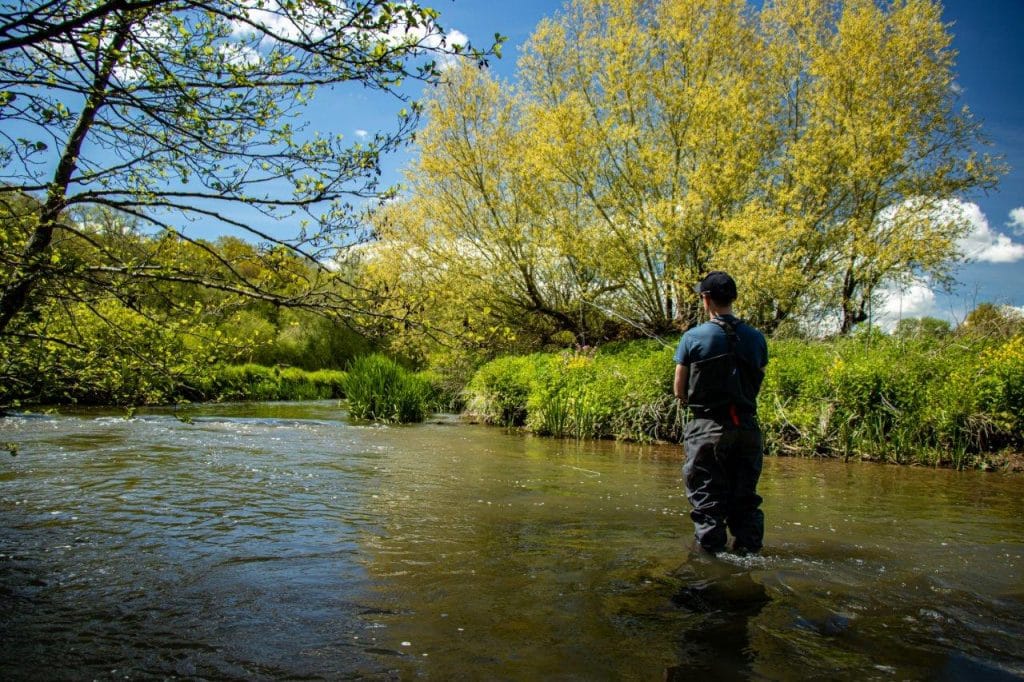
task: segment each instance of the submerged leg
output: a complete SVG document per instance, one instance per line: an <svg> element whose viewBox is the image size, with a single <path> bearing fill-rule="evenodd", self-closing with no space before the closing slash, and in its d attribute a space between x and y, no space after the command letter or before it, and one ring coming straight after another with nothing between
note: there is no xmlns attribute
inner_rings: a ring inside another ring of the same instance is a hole
<svg viewBox="0 0 1024 682"><path fill-rule="evenodd" d="M730 491L728 525L734 537L734 549L740 553L756 553L762 548L764 532L764 516L760 506L763 501L756 491L763 464L763 451L760 431L756 429L742 429L737 432L737 439L727 463L728 474L732 484Z"/></svg>
<svg viewBox="0 0 1024 682"><path fill-rule="evenodd" d="M725 434L721 426L711 420L695 419L688 424L684 444L687 457L683 470L687 496L692 508L690 515L694 523L696 539L702 549L712 554L724 550L727 542L727 519L729 515L729 488L719 452Z"/></svg>

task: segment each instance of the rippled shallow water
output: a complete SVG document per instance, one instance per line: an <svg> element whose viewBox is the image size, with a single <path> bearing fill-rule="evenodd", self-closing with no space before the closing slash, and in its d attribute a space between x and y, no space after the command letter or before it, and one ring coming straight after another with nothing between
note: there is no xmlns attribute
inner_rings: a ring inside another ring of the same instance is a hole
<svg viewBox="0 0 1024 682"><path fill-rule="evenodd" d="M0 418L0 441L18 446L0 465L0 678L7 679L396 679L619 680L704 679L1018 679L1024 676L1024 477L768 458L763 480L768 533L763 557L709 561L693 558L678 448L538 439L444 419L408 428L353 424L334 402L196 406L185 424L167 410L125 417L101 412Z"/></svg>

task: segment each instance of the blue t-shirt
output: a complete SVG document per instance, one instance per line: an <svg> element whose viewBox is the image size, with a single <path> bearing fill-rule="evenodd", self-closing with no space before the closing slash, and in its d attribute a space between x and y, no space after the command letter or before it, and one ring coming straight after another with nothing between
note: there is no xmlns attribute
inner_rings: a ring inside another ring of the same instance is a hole
<svg viewBox="0 0 1024 682"><path fill-rule="evenodd" d="M757 408L757 397L763 378L762 369L766 366L768 359L766 339L760 331L730 315L719 318L732 324L736 333L735 356L729 356L730 347L728 334L720 325L708 322L689 330L682 336L675 355L676 362L690 368L687 390L687 400L690 408L698 412L722 413L726 409L738 426L740 419L755 415Z"/></svg>
<svg viewBox="0 0 1024 682"><path fill-rule="evenodd" d="M689 330L682 335L674 356L675 362L689 367L692 363L725 354L729 351L729 344L726 332L719 326L711 322L706 322ZM754 367L760 368L766 367L768 360L767 343L763 334L757 329L740 321L732 315L724 315L720 317L730 322L735 326L737 336L736 353Z"/></svg>

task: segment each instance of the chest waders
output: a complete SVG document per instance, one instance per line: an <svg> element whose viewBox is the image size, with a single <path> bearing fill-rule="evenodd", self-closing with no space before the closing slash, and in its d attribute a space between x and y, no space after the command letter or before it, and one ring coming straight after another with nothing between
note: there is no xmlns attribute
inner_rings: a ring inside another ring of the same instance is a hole
<svg viewBox="0 0 1024 682"><path fill-rule="evenodd" d="M726 548L729 531L734 536L733 550L742 553L754 553L762 548L765 518L760 508L762 499L756 492L762 464L761 434L756 419L756 399L763 376L761 370L737 352L738 338L735 322L713 317L712 322L724 331L728 340L728 352L690 364L688 384L688 403L695 418L689 422L684 433L684 447L687 457L683 470L687 496L692 508L690 515L694 525L696 541L703 550L713 554Z"/></svg>
<svg viewBox="0 0 1024 682"><path fill-rule="evenodd" d="M687 392L687 402L696 417L728 421L737 427L741 425L741 416L752 416L756 398L760 386L757 375L761 373L736 352L738 340L735 323L717 316L709 321L722 329L726 335L728 343L728 352L690 364Z"/></svg>

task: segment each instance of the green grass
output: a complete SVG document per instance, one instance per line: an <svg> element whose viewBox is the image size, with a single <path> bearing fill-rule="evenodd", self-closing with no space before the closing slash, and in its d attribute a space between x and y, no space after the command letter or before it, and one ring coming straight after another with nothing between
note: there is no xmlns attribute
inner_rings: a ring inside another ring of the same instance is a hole
<svg viewBox="0 0 1024 682"><path fill-rule="evenodd" d="M281 368L250 364L238 365L227 365L216 367L204 380L198 397L203 400L234 401L316 400L342 398L344 393L345 372L334 370L323 370L310 372L297 368Z"/></svg>
<svg viewBox="0 0 1024 682"><path fill-rule="evenodd" d="M835 457L962 468L985 465L996 452L1024 448L1024 335L1002 340L953 336L908 339L875 334L828 341L781 340L769 342L770 361L759 401L759 413L768 450L777 454ZM586 353L566 352L500 358L482 366L467 384L467 414L489 423L521 427L538 434L559 437L679 441L684 418L670 392L674 367L671 350L648 342L632 342Z"/></svg>

